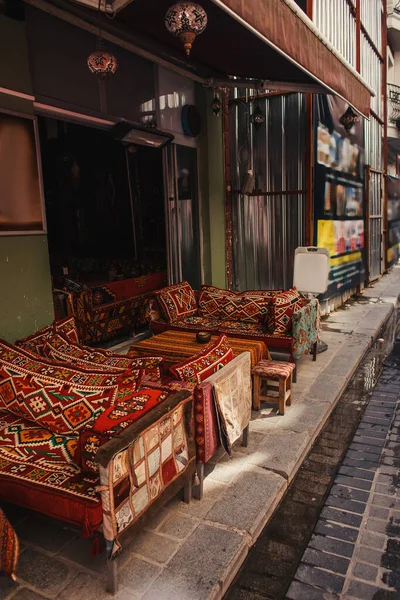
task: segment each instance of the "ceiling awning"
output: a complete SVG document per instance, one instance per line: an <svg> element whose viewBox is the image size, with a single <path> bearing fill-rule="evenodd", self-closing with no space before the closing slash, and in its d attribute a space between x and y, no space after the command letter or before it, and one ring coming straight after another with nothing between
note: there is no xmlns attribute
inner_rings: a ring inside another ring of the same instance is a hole
<svg viewBox="0 0 400 600"><path fill-rule="evenodd" d="M220 7L257 37L264 41L267 45L296 65L305 73L345 100L365 116L369 117L371 89L368 85L350 65L343 60L317 30L312 22L295 3L293 0L229 0L211 0Z"/></svg>
<svg viewBox="0 0 400 600"><path fill-rule="evenodd" d="M282 91L298 91L337 94L365 116L369 117L371 89L353 68L336 54L327 41L323 40L313 24L292 0L197 0L207 12L208 22L206 29L194 42L190 58L186 57L181 41L167 31L164 24L165 13L175 0L135 0L117 12L112 20L106 17L102 19L103 37L164 66L168 65L206 85L209 80L222 80L235 77L264 83L264 88ZM74 14L73 23L95 32L97 23L96 11L80 6L74 2L61 0L24 0L26 2L63 18L56 7L65 15L67 11Z"/></svg>

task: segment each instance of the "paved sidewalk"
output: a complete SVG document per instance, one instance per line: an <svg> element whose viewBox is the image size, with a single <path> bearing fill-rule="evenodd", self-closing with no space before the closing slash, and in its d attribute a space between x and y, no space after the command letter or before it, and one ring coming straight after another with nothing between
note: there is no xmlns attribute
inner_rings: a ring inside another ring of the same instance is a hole
<svg viewBox="0 0 400 600"><path fill-rule="evenodd" d="M221 451L207 464L204 500L186 505L177 498L170 502L138 537L134 543L124 548L119 561L120 587L116 600L204 600L222 598L261 531L270 518L341 395L349 380L383 324L394 312L400 288L400 268L395 268L393 272L365 291L362 296L331 315L323 324L322 339L330 345L328 351L318 355L317 362L312 362L311 355L300 360L298 381L293 388L293 403L284 416L277 415L276 409L264 408L252 417L248 448L236 447L232 461ZM0 599L33 600L52 598L63 600L102 600L108 597L105 591L105 560L102 555L93 559L89 555L90 543L79 538L76 530L25 511L12 508L11 516L24 547L17 572L19 583L6 585L0 579Z"/></svg>
<svg viewBox="0 0 400 600"><path fill-rule="evenodd" d="M306 551L287 595L287 600L354 600L398 600L400 596L400 408L400 359L393 359L384 369L341 467Z"/></svg>

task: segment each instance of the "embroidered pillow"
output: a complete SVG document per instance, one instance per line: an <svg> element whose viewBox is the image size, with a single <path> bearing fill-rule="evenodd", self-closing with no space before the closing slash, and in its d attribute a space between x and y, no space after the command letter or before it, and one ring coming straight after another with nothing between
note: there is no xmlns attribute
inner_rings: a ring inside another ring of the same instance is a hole
<svg viewBox="0 0 400 600"><path fill-rule="evenodd" d="M266 325L268 333L285 334L289 333L291 329L293 313L302 307L303 303L303 299L295 287L274 297L271 302L268 313Z"/></svg>
<svg viewBox="0 0 400 600"><path fill-rule="evenodd" d="M33 354L4 342L0 342L0 406L24 418L38 423L51 431L61 434L72 434L89 425L108 407L121 400L128 399L137 389L140 383L141 370L133 371L128 374L122 373L97 373L57 363L51 363Z"/></svg>
<svg viewBox="0 0 400 600"><path fill-rule="evenodd" d="M71 344L64 337L59 335L55 335L46 343L43 349L44 355L50 359L76 365L85 369L91 369L97 372L114 372L119 373L141 369L148 379L156 382L160 381L161 376L165 369L163 357L144 357L132 358L122 355L116 354L100 349L95 349L77 344Z"/></svg>
<svg viewBox="0 0 400 600"><path fill-rule="evenodd" d="M280 291L270 290L235 292L210 286L204 285L200 288L199 301L199 315L205 317L211 317L221 320L241 321L243 322L260 324L265 320L268 314L269 305L272 299Z"/></svg>
<svg viewBox="0 0 400 600"><path fill-rule="evenodd" d="M221 335L216 341L207 345L201 353L171 367L170 372L179 380L185 381L196 384L201 382L221 368L234 358L233 351L225 335Z"/></svg>
<svg viewBox="0 0 400 600"><path fill-rule="evenodd" d="M74 317L68 317L60 321L56 321L52 324L47 326L27 337L16 341L16 345L17 345L40 356L44 356L43 351L44 346L53 336L56 332L62 335L71 343L79 343L78 335L75 323Z"/></svg>
<svg viewBox="0 0 400 600"><path fill-rule="evenodd" d="M156 292L158 301L159 304L164 317L168 322L173 323L184 317L188 317L197 313L197 302L195 292L187 281L184 281L180 283L166 287Z"/></svg>

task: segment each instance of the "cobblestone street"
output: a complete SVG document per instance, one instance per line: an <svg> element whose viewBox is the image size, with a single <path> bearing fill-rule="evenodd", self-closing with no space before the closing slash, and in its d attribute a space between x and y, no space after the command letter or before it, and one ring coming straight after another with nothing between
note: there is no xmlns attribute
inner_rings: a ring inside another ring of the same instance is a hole
<svg viewBox="0 0 400 600"><path fill-rule="evenodd" d="M400 413L398 404L400 393L400 361L392 356L386 365L339 471L321 514L312 537L287 595L288 600L314 600L333 598L372 600L400 599L400 480L399 476L400 454Z"/></svg>

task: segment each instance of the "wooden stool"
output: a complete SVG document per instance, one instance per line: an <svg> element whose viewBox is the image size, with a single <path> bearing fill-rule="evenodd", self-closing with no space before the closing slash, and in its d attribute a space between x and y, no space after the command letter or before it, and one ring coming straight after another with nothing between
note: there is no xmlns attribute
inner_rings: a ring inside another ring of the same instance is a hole
<svg viewBox="0 0 400 600"><path fill-rule="evenodd" d="M260 401L279 402L279 413L284 416L285 410L285 404L291 406L292 384L292 376L295 365L290 362L281 362L263 359L259 361L252 371L253 379L253 410L260 410ZM272 396L268 395L268 380L279 381L279 389L278 396ZM267 394L261 394L261 385L265 382L267 389Z"/></svg>

